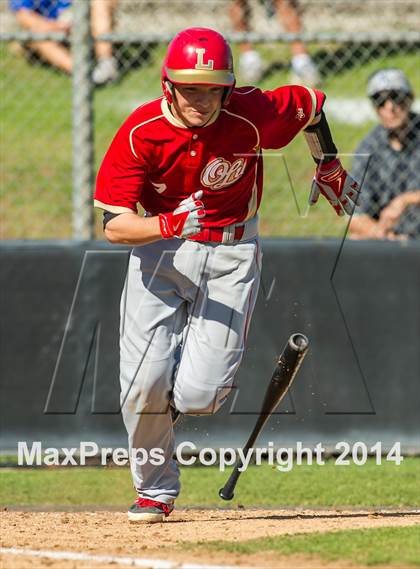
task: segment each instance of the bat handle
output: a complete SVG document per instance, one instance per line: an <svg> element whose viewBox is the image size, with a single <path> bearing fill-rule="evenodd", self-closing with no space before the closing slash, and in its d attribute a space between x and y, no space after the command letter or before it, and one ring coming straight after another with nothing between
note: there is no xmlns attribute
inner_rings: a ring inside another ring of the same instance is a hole
<svg viewBox="0 0 420 569"><path fill-rule="evenodd" d="M266 392L260 414L253 431L246 444L243 450L245 455L249 449L253 447L258 436L275 407L280 403L290 386L297 373L309 346L308 338L303 333L296 333L291 335L278 361L278 363ZM238 470L242 467L242 461L238 460L229 478L223 488L219 489L219 497L225 500L231 500L234 496L234 489L242 471Z"/></svg>

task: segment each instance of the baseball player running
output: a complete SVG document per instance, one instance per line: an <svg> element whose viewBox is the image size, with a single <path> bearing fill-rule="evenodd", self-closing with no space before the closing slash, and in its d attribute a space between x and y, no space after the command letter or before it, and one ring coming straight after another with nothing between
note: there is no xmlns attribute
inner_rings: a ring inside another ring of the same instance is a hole
<svg viewBox="0 0 420 569"><path fill-rule="evenodd" d="M359 189L340 164L323 109L324 93L301 86L283 86L269 92L250 86L236 89L231 50L224 37L212 29L192 28L180 32L169 45L162 69L163 96L136 109L121 126L104 158L97 177L95 206L104 209L104 231L109 242L133 245L121 305L120 354L121 405L123 418L128 434L133 481L138 497L127 513L130 521L159 522L171 513L180 490L178 466L174 460L174 422L179 414L214 414L227 398L244 352L245 341L257 295L261 265L257 215L263 188L263 149L284 147L302 130L317 165L309 200L314 205L321 192L339 215L351 214ZM137 215L137 203L146 211L143 217ZM144 451L149 452L149 460L144 460Z"/></svg>

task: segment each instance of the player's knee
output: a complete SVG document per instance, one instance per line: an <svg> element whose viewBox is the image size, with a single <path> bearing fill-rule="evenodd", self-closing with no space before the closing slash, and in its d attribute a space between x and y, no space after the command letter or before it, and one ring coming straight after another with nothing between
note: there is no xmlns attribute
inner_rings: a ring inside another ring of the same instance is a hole
<svg viewBox="0 0 420 569"><path fill-rule="evenodd" d="M197 389L188 390L188 393L174 393L174 400L175 406L182 414L191 415L210 415L216 413L220 408L226 399L230 391L230 388L223 388L216 391L205 391Z"/></svg>
<svg viewBox="0 0 420 569"><path fill-rule="evenodd" d="M137 376L135 377L128 374L124 374L121 379L121 404L123 413L141 413L144 411L156 413L165 413L168 409L171 387L170 383L164 375L155 375L149 374L145 377Z"/></svg>
<svg viewBox="0 0 420 569"><path fill-rule="evenodd" d="M166 413L168 409L170 396L169 391L166 392L162 391L145 391L141 390L140 392L129 394L126 397L122 396L121 399L122 411L126 413L135 413L137 414L145 412L150 413Z"/></svg>

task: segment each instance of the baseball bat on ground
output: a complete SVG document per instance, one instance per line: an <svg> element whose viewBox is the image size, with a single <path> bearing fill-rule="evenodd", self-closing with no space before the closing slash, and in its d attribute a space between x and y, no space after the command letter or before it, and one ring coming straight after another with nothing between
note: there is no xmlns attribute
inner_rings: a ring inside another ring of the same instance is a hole
<svg viewBox="0 0 420 569"><path fill-rule="evenodd" d="M299 332L291 335L278 361L270 382L267 388L258 419L250 436L243 449L243 456L246 456L248 450L252 448L258 436L266 422L274 410L284 397L297 373L302 362L307 352L309 344L308 338ZM219 496L225 500L231 500L234 496L234 489L241 473L240 469L243 463L240 458L235 465L231 474L224 487L219 490Z"/></svg>

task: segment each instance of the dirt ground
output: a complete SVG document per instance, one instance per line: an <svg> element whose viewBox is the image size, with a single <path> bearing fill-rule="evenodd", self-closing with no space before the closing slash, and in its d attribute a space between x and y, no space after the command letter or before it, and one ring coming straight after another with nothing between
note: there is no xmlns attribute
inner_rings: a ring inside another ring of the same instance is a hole
<svg viewBox="0 0 420 569"><path fill-rule="evenodd" d="M349 562L324 563L307 557L281 558L276 554L264 552L253 555L244 555L197 550L192 552L189 544L214 540L242 541L253 538L321 531L336 531L345 529L370 528L389 526L406 526L420 524L420 511L387 511L325 510L310 511L249 509L251 510L177 510L162 524L137 524L128 522L125 513L112 511L74 512L0 511L1 547L55 551L78 552L93 555L108 555L137 558L158 559L180 563L192 563L265 567L280 569L298 567L304 569L357 567ZM36 567L55 569L117 567L115 563L100 563L89 561L60 560L2 554L0 560L1 569L24 569Z"/></svg>

